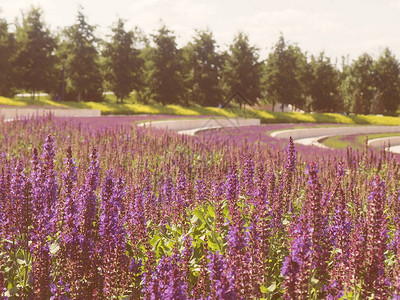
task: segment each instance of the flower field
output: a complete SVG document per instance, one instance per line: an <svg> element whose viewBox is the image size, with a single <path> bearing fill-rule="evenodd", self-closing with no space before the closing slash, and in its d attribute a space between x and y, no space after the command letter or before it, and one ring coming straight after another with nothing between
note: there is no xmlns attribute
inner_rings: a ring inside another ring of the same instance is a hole
<svg viewBox="0 0 400 300"><path fill-rule="evenodd" d="M0 126L0 299L374 299L400 299L400 181L399 158L393 154L366 149L354 151L350 149L336 151L294 146L292 142L275 140L271 143L255 128L242 135L187 137L168 132L130 126L94 127L58 120L37 119L5 123Z"/></svg>

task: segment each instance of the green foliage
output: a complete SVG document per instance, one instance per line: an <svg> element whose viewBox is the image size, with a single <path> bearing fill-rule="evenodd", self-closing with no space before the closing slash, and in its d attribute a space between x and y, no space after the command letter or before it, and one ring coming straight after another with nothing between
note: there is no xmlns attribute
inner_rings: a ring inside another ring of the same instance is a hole
<svg viewBox="0 0 400 300"><path fill-rule="evenodd" d="M5 19L0 19L0 81L0 95L9 96L13 96L16 82L15 81L15 74L13 68L12 59L15 49L15 36L8 31L8 25Z"/></svg>
<svg viewBox="0 0 400 300"><path fill-rule="evenodd" d="M0 241L5 247L6 245L12 249L5 252L0 252L0 271L4 273L5 285L7 289L5 296L11 299L23 299L30 294L32 287L29 281L30 276L30 272L32 268L32 261L30 252L24 249L23 247L17 246L12 242L7 240Z"/></svg>
<svg viewBox="0 0 400 300"><path fill-rule="evenodd" d="M31 9L23 16L22 25L18 26L16 34L17 51L15 55L14 62L17 80L17 88L31 92L33 97L35 92L40 91L50 92L54 89L55 83L55 67L56 59L54 52L57 43L42 19L42 12L40 8L31 7Z"/></svg>
<svg viewBox="0 0 400 300"><path fill-rule="evenodd" d="M220 81L222 66L222 56L216 52L216 43L211 32L209 31L196 31L196 35L194 37L194 41L190 43L185 47L184 52L186 60L186 86L189 91L189 98L195 103L204 106L218 106L222 101L222 91Z"/></svg>
<svg viewBox="0 0 400 300"><path fill-rule="evenodd" d="M388 115L395 115L398 107L400 103L400 67L399 63L389 49L385 49L383 53L375 63L374 70L375 68L375 79L376 89L380 94L379 104L382 113Z"/></svg>
<svg viewBox="0 0 400 300"><path fill-rule="evenodd" d="M222 233L216 230L216 212L213 204L209 203L198 207L187 214L191 225L184 233L182 227L175 224L171 223L171 219L167 218L167 223L162 230L156 228L151 235L150 243L156 255L156 260L166 255L171 255L175 247L179 249L184 248L184 243L183 238L188 234L192 239L193 250L194 252L192 262L194 268L196 268L200 265L199 261L204 258L204 247L205 241L207 241L208 249L214 252L219 251L224 252L226 245L226 236L228 227L225 227ZM224 214L224 219L229 217L226 201L222 206L222 210Z"/></svg>
<svg viewBox="0 0 400 300"><path fill-rule="evenodd" d="M142 88L143 83L141 81L140 73L142 72L143 60L139 57L140 51L134 47L134 44L136 37L133 31L125 31L124 26L124 21L119 18L112 30L113 34L110 42L106 43L103 55L105 57L106 77L111 89L117 98L117 103L124 100L132 91L134 89L138 90Z"/></svg>
<svg viewBox="0 0 400 300"><path fill-rule="evenodd" d="M86 18L81 9L79 9L76 23L64 30L63 34L64 40L61 45L59 56L65 65L66 79L66 92L69 99L75 98L78 102L82 100L89 101L98 101L102 100L102 85L103 81L102 74L99 72L100 68L98 49L97 45L98 41L94 34L95 26L88 24Z"/></svg>
<svg viewBox="0 0 400 300"><path fill-rule="evenodd" d="M339 86L342 93L345 109L354 113L358 113L367 114L371 112L372 104L374 100L375 91L374 82L374 62L372 57L366 53L360 56L354 62L343 70L344 78Z"/></svg>
<svg viewBox="0 0 400 300"><path fill-rule="evenodd" d="M198 106L186 107L178 105L164 105L155 104L129 103L119 104L110 101L106 102L80 102L80 103L69 101L53 101L46 98L36 99L12 99L4 97L0 97L0 105L18 106L22 107L30 105L37 106L48 106L72 108L99 109L103 115L108 115L112 114L121 115L148 114L182 115L191 116L208 116L243 117L243 113L247 118L259 118L263 124L274 123L332 123L355 124L388 125L394 126L400 124L400 117L367 115L346 115L334 113L317 113L281 112L275 112L251 109L241 110L237 108L229 109L225 109L214 107L200 107Z"/></svg>
<svg viewBox="0 0 400 300"><path fill-rule="evenodd" d="M158 33L152 36L156 47L149 52L150 61L148 65L149 79L149 87L155 101L162 103L163 105L175 103L179 103L183 93L183 87L181 75L182 68L181 59L181 52L177 47L175 40L175 37L171 31L164 26L162 26L158 31Z"/></svg>
<svg viewBox="0 0 400 300"><path fill-rule="evenodd" d="M240 31L235 37L229 48L229 55L227 55L224 68L223 78L228 90L229 96L239 91L250 103L256 103L258 98L260 98L261 94L262 63L259 60L258 49L254 46L249 45L249 37Z"/></svg>
<svg viewBox="0 0 400 300"><path fill-rule="evenodd" d="M292 45L286 43L283 36L280 37L277 43L274 47L273 52L269 54L266 64L264 73L263 84L265 87L267 100L272 104L273 108L277 102L278 103L286 105L290 104L299 108L303 108L307 97L309 93L307 89L308 83L310 80L311 72L306 57L301 51L299 47Z"/></svg>
<svg viewBox="0 0 400 300"><path fill-rule="evenodd" d="M310 65L311 64L313 79L310 88L312 100L310 106L313 111L320 112L336 112L341 109L341 105L340 100L338 92L338 73L335 67L331 64L330 59L326 57L324 53L319 53L321 54L317 57L312 56Z"/></svg>

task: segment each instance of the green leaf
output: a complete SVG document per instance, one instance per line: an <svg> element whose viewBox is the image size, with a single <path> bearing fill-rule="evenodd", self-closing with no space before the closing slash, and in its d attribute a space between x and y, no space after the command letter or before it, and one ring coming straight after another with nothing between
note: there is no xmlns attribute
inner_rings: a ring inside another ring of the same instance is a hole
<svg viewBox="0 0 400 300"><path fill-rule="evenodd" d="M204 218L204 214L203 211L199 210L201 209L196 208L194 211L194 215L198 218L203 222L205 222Z"/></svg>
<svg viewBox="0 0 400 300"><path fill-rule="evenodd" d="M266 289L270 292L274 292L276 289L277 285L275 281Z"/></svg>
<svg viewBox="0 0 400 300"><path fill-rule="evenodd" d="M193 216L190 222L191 222L192 225L195 225L199 219L196 215L193 215Z"/></svg>
<svg viewBox="0 0 400 300"><path fill-rule="evenodd" d="M265 286L261 285L260 288L261 293L265 294L269 292L267 288Z"/></svg>
<svg viewBox="0 0 400 300"><path fill-rule="evenodd" d="M15 286L16 287L14 287L9 290L5 292L5 296L8 297L13 297L18 293L19 289L19 288Z"/></svg>
<svg viewBox="0 0 400 300"><path fill-rule="evenodd" d="M57 242L53 242L50 246L50 252L51 254L55 254L59 251L60 247L58 243Z"/></svg>
<svg viewBox="0 0 400 300"><path fill-rule="evenodd" d="M207 210L209 215L213 218L215 219L216 216L215 213L214 207L212 205L208 205L208 206Z"/></svg>

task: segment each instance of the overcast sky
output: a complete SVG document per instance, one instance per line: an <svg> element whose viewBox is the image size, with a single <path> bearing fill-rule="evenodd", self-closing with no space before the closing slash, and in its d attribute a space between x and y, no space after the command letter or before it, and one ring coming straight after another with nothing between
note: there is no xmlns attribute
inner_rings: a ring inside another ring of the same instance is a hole
<svg viewBox="0 0 400 300"><path fill-rule="evenodd" d="M231 42L235 34L240 30L249 35L250 41L261 50L261 59L265 57L277 40L281 32L288 41L298 44L302 50L312 54L317 54L322 51L334 59L346 55L355 58L366 51L376 58L388 46L396 56L400 58L400 0L202 0L113 0L109 1L89 0L0 0L0 17L4 17L10 22L21 15L21 11L26 10L32 5L38 5L44 10L44 18L52 30L75 23L77 7L81 4L90 24L98 25L98 35L103 38L109 31L109 27L120 17L128 20L128 29L138 25L146 34L154 33L160 26L161 22L174 31L180 47L192 38L195 29L211 29L218 44L223 50Z"/></svg>

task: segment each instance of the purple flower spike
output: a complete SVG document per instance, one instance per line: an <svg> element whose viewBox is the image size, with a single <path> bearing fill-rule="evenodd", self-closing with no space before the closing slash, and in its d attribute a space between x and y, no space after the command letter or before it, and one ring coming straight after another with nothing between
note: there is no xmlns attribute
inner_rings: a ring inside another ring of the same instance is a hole
<svg viewBox="0 0 400 300"><path fill-rule="evenodd" d="M387 249L387 223L385 213L384 214L386 200L385 193L385 184L377 175L372 184L373 189L368 198L367 232L367 237L366 246L367 250L366 263L366 269L364 281L365 287L364 292L364 296L372 294L376 297L383 299L388 296L387 286L385 274L385 252Z"/></svg>
<svg viewBox="0 0 400 300"><path fill-rule="evenodd" d="M103 185L101 199L101 210L99 232L102 243L101 250L101 255L102 259L104 287L103 288L104 297L111 298L117 295L122 295L124 288L123 288L127 281L128 267L128 259L125 254L126 250L125 248L126 242L125 238L126 234L124 226L125 221L122 215L122 206L124 195L124 187L123 180L119 179L118 183L114 184L111 172L108 172Z"/></svg>
<svg viewBox="0 0 400 300"><path fill-rule="evenodd" d="M304 216L301 216L297 225L293 233L294 235L290 248L290 254L286 257L281 271L284 278L283 284L284 290L284 299L308 299L309 295L308 294L312 263L312 250L311 229L307 223Z"/></svg>
<svg viewBox="0 0 400 300"><path fill-rule="evenodd" d="M234 300L239 298L238 297L235 291L235 287L232 274L228 268L227 263L224 257L218 252L214 254L210 252L208 258L210 261L208 265L208 269L210 273L210 282L211 284L210 289L211 289L210 293L209 300L214 299Z"/></svg>

